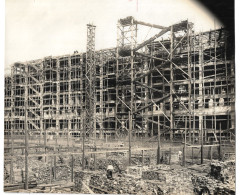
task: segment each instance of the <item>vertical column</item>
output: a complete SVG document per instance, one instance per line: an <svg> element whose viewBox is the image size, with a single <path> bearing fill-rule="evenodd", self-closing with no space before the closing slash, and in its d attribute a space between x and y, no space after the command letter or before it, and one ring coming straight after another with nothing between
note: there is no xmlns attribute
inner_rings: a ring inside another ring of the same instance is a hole
<svg viewBox="0 0 240 195"><path fill-rule="evenodd" d="M89 135L93 135L94 138L96 138L96 117L95 115L96 111L95 90L96 71L95 62L95 28L96 26L88 24L87 27L87 42L86 63L86 70L85 79L86 85L85 83L86 91L85 103L86 115L86 130Z"/></svg>
<svg viewBox="0 0 240 195"><path fill-rule="evenodd" d="M170 51L170 139L172 142L173 138L174 121L173 110L173 89L174 91L173 83L173 62L172 64L173 55L174 41L174 37L173 26L171 26L171 35L170 42L171 40Z"/></svg>
<svg viewBox="0 0 240 195"><path fill-rule="evenodd" d="M216 68L217 68L216 65L216 53L217 53L216 49L217 45L215 44L217 44L216 39L216 31L214 28L214 87L213 91L214 99L213 97L214 101L213 99L214 105L214 124L215 122L214 129L214 134L216 135L217 132L216 131L217 126L216 113L216 103L217 105L216 100L216 73L217 75ZM217 139L217 136L216 137Z"/></svg>
<svg viewBox="0 0 240 195"><path fill-rule="evenodd" d="M99 111L100 117L100 125L99 123L100 127L100 139L104 137L103 134L103 69L104 63L103 56L103 52L100 52L100 107Z"/></svg>
<svg viewBox="0 0 240 195"><path fill-rule="evenodd" d="M158 142L157 157L157 164L160 164L161 153L160 152L160 143L161 145L160 136L161 136L160 131L160 117L158 113Z"/></svg>
<svg viewBox="0 0 240 195"><path fill-rule="evenodd" d="M148 109L146 109L142 111L144 116L145 126L145 138L148 134L149 123L148 118ZM145 102L144 106L147 106L149 99L149 90L148 88L144 88L145 92ZM149 59L145 58L144 67L145 70L148 70L148 60ZM144 81L146 82L144 83L147 87L149 83L148 82L149 76L145 76ZM146 51L147 53L147 50Z"/></svg>
<svg viewBox="0 0 240 195"><path fill-rule="evenodd" d="M196 50L195 49L196 45L195 44L196 39L195 34L194 32L192 39L192 44L191 44L193 48L194 61L193 64L193 145L195 142L195 129L196 125L195 120L195 114L196 98L196 69L195 54Z"/></svg>
<svg viewBox="0 0 240 195"><path fill-rule="evenodd" d="M72 106L71 91L71 56L68 56L68 69L67 67L68 75L68 82L67 80L68 84L68 110L67 108L68 112L68 125L67 140L67 144L68 150L69 152L69 142L70 136L72 117L72 108L73 104Z"/></svg>
<svg viewBox="0 0 240 195"><path fill-rule="evenodd" d="M199 116L199 127L201 135L201 164L203 164L203 129L202 124L203 126L203 117L201 116Z"/></svg>
<svg viewBox="0 0 240 195"><path fill-rule="evenodd" d="M44 129L43 122L44 118L43 107L43 92L44 80L43 71L44 61L42 61L40 65L40 70L41 74L40 77L40 86L39 84L40 88L40 136L39 134L40 138L38 139L42 139L43 137Z"/></svg>
<svg viewBox="0 0 240 195"><path fill-rule="evenodd" d="M187 136L186 138L187 132L187 117L185 118L184 116L185 121L184 119L185 123L184 138L184 151L183 156L184 154L183 159L183 166L186 166L186 148L187 142L186 144L187 140Z"/></svg>
<svg viewBox="0 0 240 195"><path fill-rule="evenodd" d="M29 134L28 129L28 84L27 73L28 69L27 71L27 66L25 66L25 74L24 72L25 79L24 77L25 81L25 99L24 103L25 109L25 120L24 124L25 130L25 190L28 190L28 132Z"/></svg>
<svg viewBox="0 0 240 195"><path fill-rule="evenodd" d="M12 83L11 88L11 154L10 171L10 183L13 183L13 163L14 149L13 144L14 146L14 139L13 139L15 127L15 98L14 100L15 94L15 68L13 65L11 68L11 85Z"/></svg>
<svg viewBox="0 0 240 195"><path fill-rule="evenodd" d="M59 64L59 60L57 57L56 62L57 69L56 67L57 72L56 77L57 77L56 80L57 85L56 100L56 125L57 133L59 136L60 128L59 120L60 116L60 77Z"/></svg>
<svg viewBox="0 0 240 195"><path fill-rule="evenodd" d="M191 37L191 28L188 22L187 27L187 36L188 46L187 44L188 50L188 81L189 79L188 86L188 108L190 112L189 115L189 140L191 144L191 132L192 134L191 124L192 116L191 118L192 112L192 101L191 97L192 89L191 87L192 79L191 73L192 75L191 66L191 45L192 43L190 35Z"/></svg>
<svg viewBox="0 0 240 195"><path fill-rule="evenodd" d="M83 126L84 120L83 122L84 118L83 105L84 101L83 103L83 84L84 80L83 71L83 57L81 54L80 59L80 110L81 114L80 119L81 120L80 125L81 125L80 128L81 131L80 134L81 137L81 132L83 132L83 128L85 128L84 124Z"/></svg>
<svg viewBox="0 0 240 195"><path fill-rule="evenodd" d="M118 39L120 38L119 35L119 31L120 25L118 21L117 28L117 41L116 56L116 88L115 86L116 94L116 98L115 113L115 138L118 130L118 105L119 99L118 101L119 93L118 89L119 89L118 81L119 75L118 77L119 65L119 45L118 45L120 40Z"/></svg>
<svg viewBox="0 0 240 195"><path fill-rule="evenodd" d="M133 83L134 75L134 56L133 52L134 44L133 40L134 38L134 31L133 33L134 29L133 27L134 23L133 25L134 22L132 17L131 22L131 93L130 108L129 125L129 165L131 165L131 139L133 127L133 108L134 104L133 106L134 96L134 87Z"/></svg>
<svg viewBox="0 0 240 195"><path fill-rule="evenodd" d="M204 97L203 94L203 55L202 38L202 34L199 34L199 110L202 111L203 111L204 107L203 102ZM200 131L202 127L202 115L200 115L199 118L199 141L200 139L200 133L201 133Z"/></svg>

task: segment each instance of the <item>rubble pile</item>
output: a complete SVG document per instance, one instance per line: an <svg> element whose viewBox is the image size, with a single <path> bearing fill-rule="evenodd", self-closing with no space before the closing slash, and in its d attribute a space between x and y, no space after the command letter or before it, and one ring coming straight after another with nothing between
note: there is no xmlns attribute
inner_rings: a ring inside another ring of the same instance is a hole
<svg viewBox="0 0 240 195"><path fill-rule="evenodd" d="M207 192L210 194L234 194L236 193L232 190L230 189L233 189L229 184L223 183L219 180L217 180L208 176L204 176L194 175L192 178L192 182L194 186L194 192L199 193Z"/></svg>
<svg viewBox="0 0 240 195"><path fill-rule="evenodd" d="M87 185L88 185L90 180L91 174L89 172L85 171L78 171L74 173L74 180L75 186L74 190L78 192L83 192L84 190L83 183L81 182L83 182Z"/></svg>
<svg viewBox="0 0 240 195"><path fill-rule="evenodd" d="M167 181L166 180L166 176L164 172L164 174L160 171L153 171L149 170L151 171L143 171L142 174L142 179L151 180Z"/></svg>
<svg viewBox="0 0 240 195"><path fill-rule="evenodd" d="M114 172L118 172L121 173L126 170L125 169L125 168L120 160L106 159L97 159L96 166L97 169L100 170L106 170L107 167L110 163L114 168ZM90 164L90 169L93 168L93 164Z"/></svg>
<svg viewBox="0 0 240 195"><path fill-rule="evenodd" d="M115 175L113 180L109 180L105 175L92 175L89 185L91 187L97 187L106 191L110 193L127 194L162 194L160 195L169 194L180 194L178 193L187 194L192 194L194 189L192 183L191 179L191 175L184 169L172 169L167 165L161 165L163 166L158 166L149 170L143 170L141 179L136 173L136 177L123 174L124 175Z"/></svg>
<svg viewBox="0 0 240 195"><path fill-rule="evenodd" d="M50 179L50 167L43 163L42 163L40 167L40 165L31 169L31 172L28 174L30 174L29 178L30 182L32 180L36 180L38 184L49 183Z"/></svg>
<svg viewBox="0 0 240 195"><path fill-rule="evenodd" d="M56 176L57 180L68 180L71 176L71 170L69 166L65 165L60 165L62 166L57 166L56 169Z"/></svg>
<svg viewBox="0 0 240 195"><path fill-rule="evenodd" d="M211 163L211 170L210 175L214 177L214 178L223 182L234 183L235 185L235 161L230 161L222 162L216 161Z"/></svg>
<svg viewBox="0 0 240 195"><path fill-rule="evenodd" d="M148 169L147 168L145 165L144 167L140 166L130 166L128 167L127 168L126 172L129 176L130 175L137 177L141 177L140 178L142 177L142 172Z"/></svg>
<svg viewBox="0 0 240 195"><path fill-rule="evenodd" d="M93 190L97 190L93 187L96 187L103 190L104 191L113 194L135 194L140 190L141 186L139 186L137 187L136 179L129 177L114 177L114 179L113 180L107 179L108 178L104 175L92 175L90 181L89 185Z"/></svg>
<svg viewBox="0 0 240 195"><path fill-rule="evenodd" d="M201 175L197 174L193 175L192 180L192 182L194 186L194 191L198 193L202 193L203 191L207 192L211 194L235 194L235 163L234 161L230 161L224 162L215 161L210 164L211 168L209 174Z"/></svg>
<svg viewBox="0 0 240 195"><path fill-rule="evenodd" d="M10 176L9 172L5 166L4 164L4 180L7 184L9 182Z"/></svg>

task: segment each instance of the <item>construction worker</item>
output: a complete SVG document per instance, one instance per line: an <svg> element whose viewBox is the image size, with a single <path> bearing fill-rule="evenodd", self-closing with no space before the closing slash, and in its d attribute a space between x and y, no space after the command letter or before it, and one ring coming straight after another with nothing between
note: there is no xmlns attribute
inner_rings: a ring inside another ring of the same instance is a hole
<svg viewBox="0 0 240 195"><path fill-rule="evenodd" d="M108 179L112 179L113 177L112 178L113 170L113 166L111 164L107 166L107 177Z"/></svg>
<svg viewBox="0 0 240 195"><path fill-rule="evenodd" d="M179 151L178 154L178 159L181 164L182 158L182 151Z"/></svg>

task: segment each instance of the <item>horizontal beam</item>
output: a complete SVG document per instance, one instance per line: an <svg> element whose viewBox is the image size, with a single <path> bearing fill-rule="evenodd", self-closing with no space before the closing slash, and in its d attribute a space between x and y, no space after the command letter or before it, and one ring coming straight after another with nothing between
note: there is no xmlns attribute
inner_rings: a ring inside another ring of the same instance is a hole
<svg viewBox="0 0 240 195"><path fill-rule="evenodd" d="M135 52L136 54L141 55L145 57L146 57L158 60L167 62L170 61L162 58L160 58L149 55L138 52Z"/></svg>
<svg viewBox="0 0 240 195"><path fill-rule="evenodd" d="M160 32L150 38L137 46L134 50L135 51L139 50L140 49L146 45L150 43L159 37L163 35L169 31L170 31L171 27L168 27L164 29Z"/></svg>
<svg viewBox="0 0 240 195"><path fill-rule="evenodd" d="M163 35L169 31L170 31L173 26L173 30L174 32L188 28L187 27L188 21L183 21L177 24L172 25L168 27L162 29L162 31L161 31L147 40L137 46L133 51L136 51L140 49L146 45L150 43L159 37Z"/></svg>
<svg viewBox="0 0 240 195"><path fill-rule="evenodd" d="M153 123L167 128L170 129L170 127L163 124L159 122L159 123L153 120L147 118L148 121ZM167 132L169 130L166 131L161 133L161 134Z"/></svg>
<svg viewBox="0 0 240 195"><path fill-rule="evenodd" d="M166 27L159 25L148 23L136 20L134 20L134 23L142 25L151 27L161 29L167 28Z"/></svg>
<svg viewBox="0 0 240 195"><path fill-rule="evenodd" d="M138 84L142 86L151 90L156 91L160 93L163 93L163 90L156 89L149 86L145 85L138 81L134 81L135 84Z"/></svg>

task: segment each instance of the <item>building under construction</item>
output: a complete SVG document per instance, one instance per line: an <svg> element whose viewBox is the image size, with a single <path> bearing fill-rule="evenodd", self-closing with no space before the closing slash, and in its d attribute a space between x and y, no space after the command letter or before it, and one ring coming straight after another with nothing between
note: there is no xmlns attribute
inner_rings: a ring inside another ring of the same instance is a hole
<svg viewBox="0 0 240 195"><path fill-rule="evenodd" d="M49 56L42 59L30 61L23 63L18 62L12 65L11 76L5 76L5 135L10 131L23 135L26 124L30 133L41 135L46 131L50 133L64 134L68 133L72 136L80 135L83 128L83 114L86 110L86 119L87 133L101 138L108 134L117 138L126 135L129 128L135 136L151 136L156 134L159 124L161 133L167 138L173 139L181 136L187 119L188 137L193 140L200 135L199 131L203 130L205 140L216 139L221 133L229 139L235 135L235 122L234 59L227 31L220 29L194 34L192 23L186 21L167 27L153 25L138 21L131 17L127 18L119 20L118 25L117 48L95 51L95 26L88 25L88 35L87 52L54 57ZM137 43L137 25L147 25L161 29L159 33L141 44Z"/></svg>
<svg viewBox="0 0 240 195"><path fill-rule="evenodd" d="M216 143L220 140L227 140L231 142L235 141L235 71L233 45L229 32L223 28L198 33L194 32L194 24L186 20L166 27L138 21L132 17L118 20L117 29L117 47L95 51L95 25L87 25L87 49L85 53L77 53L54 57L50 56L41 59L24 62L15 62L11 68L11 75L5 76L5 133L6 137L17 136L24 136L27 131L29 136L34 136L45 141L45 148L48 136L65 137L67 141L79 137L102 139L111 138L116 140L125 138L134 139L158 136L165 140L173 141L185 139L189 144L203 143L201 144ZM138 27L142 25L160 30L157 34L140 43L137 43Z"/></svg>

